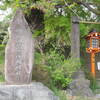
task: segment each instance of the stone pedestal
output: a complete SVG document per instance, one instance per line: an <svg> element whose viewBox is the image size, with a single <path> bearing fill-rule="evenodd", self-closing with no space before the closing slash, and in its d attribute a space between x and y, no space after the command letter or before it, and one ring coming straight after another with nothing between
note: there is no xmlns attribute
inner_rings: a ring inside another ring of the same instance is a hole
<svg viewBox="0 0 100 100"><path fill-rule="evenodd" d="M73 95L71 96L76 96L89 97L93 97L94 95L91 89L90 88L90 81L86 79L85 78L84 72L80 70L81 71L79 71L76 73L75 74L73 78L74 78L74 79L69 86L67 90L68 94Z"/></svg>
<svg viewBox="0 0 100 100"><path fill-rule="evenodd" d="M28 85L0 85L0 100L58 100L60 99L56 96L54 94L51 90L46 87L41 83L34 82Z"/></svg>

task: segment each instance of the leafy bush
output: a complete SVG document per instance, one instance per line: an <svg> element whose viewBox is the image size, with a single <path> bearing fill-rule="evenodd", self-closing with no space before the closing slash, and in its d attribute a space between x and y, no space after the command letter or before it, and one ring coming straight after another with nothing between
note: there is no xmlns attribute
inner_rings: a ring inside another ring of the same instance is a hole
<svg viewBox="0 0 100 100"><path fill-rule="evenodd" d="M36 54L37 57L35 57L35 59L37 58L37 60L34 61L40 65L41 62L41 66L42 66L45 66L43 68L47 70L50 76L51 84L53 84L57 87L60 88L64 88L68 86L68 85L72 80L72 78L71 77L74 72L78 70L77 69L80 67L80 63L79 60L75 59L70 59L72 58L66 59L65 58L62 54L61 54L54 50L52 52L51 50L47 53L46 53L44 57L41 56L41 54L37 53ZM46 60L45 61L44 65L43 64L42 61L42 59Z"/></svg>
<svg viewBox="0 0 100 100"><path fill-rule="evenodd" d="M54 83L54 85L55 85L60 88L64 88L65 87L72 81L71 77L65 76L64 71L64 70L57 69L56 71L55 69L54 73L53 71L51 77Z"/></svg>
<svg viewBox="0 0 100 100"><path fill-rule="evenodd" d="M34 58L35 62L34 60L35 65L40 65L42 62L43 57L42 56L39 52L35 52L35 60Z"/></svg>
<svg viewBox="0 0 100 100"><path fill-rule="evenodd" d="M77 70L80 66L80 64L78 60L73 59L69 58L69 59L63 61L63 63L61 67L54 70L52 73L51 77L52 77L55 84L58 85L59 85L63 88L67 86L69 84L71 84L69 83L73 80L72 79L71 77L74 72L77 71Z"/></svg>

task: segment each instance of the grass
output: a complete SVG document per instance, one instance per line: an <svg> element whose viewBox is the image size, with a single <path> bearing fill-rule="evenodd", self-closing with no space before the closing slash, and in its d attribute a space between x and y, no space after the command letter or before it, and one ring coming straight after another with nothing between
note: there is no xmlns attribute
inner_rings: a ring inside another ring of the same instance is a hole
<svg viewBox="0 0 100 100"><path fill-rule="evenodd" d="M55 94L55 95L59 97L60 100L100 100L100 99L98 99L94 97L88 97L76 96L72 96L68 95L65 91L67 90L63 91L65 90L61 90L57 88L54 86L52 86L51 89Z"/></svg>
<svg viewBox="0 0 100 100"><path fill-rule="evenodd" d="M5 56L4 58L5 52L5 45L0 45L0 82L4 82L4 78L3 74L4 70L4 62Z"/></svg>
<svg viewBox="0 0 100 100"><path fill-rule="evenodd" d="M61 99L59 100L67 100L66 93L63 91L57 88L53 85L51 83L51 88L50 86L51 89L55 94L57 96Z"/></svg>
<svg viewBox="0 0 100 100"><path fill-rule="evenodd" d="M4 64L4 60L5 50L5 46L4 45L0 45L0 64Z"/></svg>
<svg viewBox="0 0 100 100"><path fill-rule="evenodd" d="M5 80L3 75L0 75L0 82L4 82Z"/></svg>

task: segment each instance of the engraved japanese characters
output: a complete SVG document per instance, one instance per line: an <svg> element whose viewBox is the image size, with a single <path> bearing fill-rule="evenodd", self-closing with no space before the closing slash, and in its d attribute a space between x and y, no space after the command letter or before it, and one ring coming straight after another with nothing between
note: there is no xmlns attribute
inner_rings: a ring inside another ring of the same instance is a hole
<svg viewBox="0 0 100 100"><path fill-rule="evenodd" d="M27 84L31 82L32 74L33 58L34 48L34 44L32 36L32 34L28 25L26 21L23 13L22 10L18 9L16 12L16 13L11 23L9 30L9 40L6 47L5 56L5 79L8 84Z"/></svg>

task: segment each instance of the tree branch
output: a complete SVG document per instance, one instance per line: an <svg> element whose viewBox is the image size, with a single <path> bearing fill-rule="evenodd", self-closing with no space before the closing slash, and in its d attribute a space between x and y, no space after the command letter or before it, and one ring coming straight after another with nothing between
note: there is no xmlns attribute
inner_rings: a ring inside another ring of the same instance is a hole
<svg viewBox="0 0 100 100"><path fill-rule="evenodd" d="M83 2L82 3L83 7L84 6L97 15L100 15L100 11L92 8L92 7L87 4Z"/></svg>
<svg viewBox="0 0 100 100"><path fill-rule="evenodd" d="M76 0L72 0L76 3L84 6L87 8L88 8L88 10L92 11L94 14L99 15L100 15L100 11L95 9L90 6L90 4L84 2L79 0L80 1Z"/></svg>
<svg viewBox="0 0 100 100"><path fill-rule="evenodd" d="M70 11L73 12L79 19L79 16L73 9L69 8L70 3L69 5L66 1L67 0L64 0L65 6L67 6Z"/></svg>

